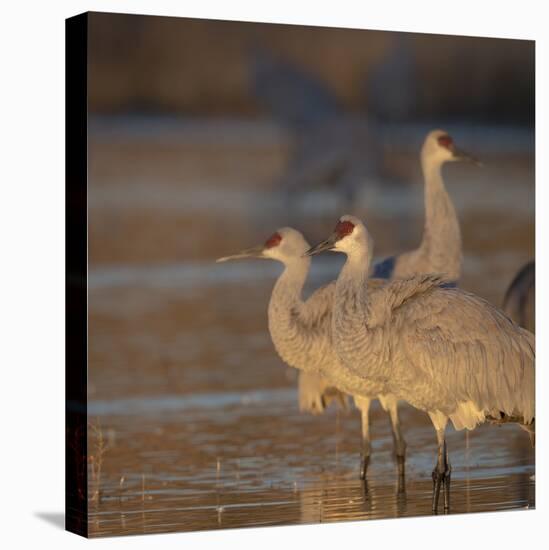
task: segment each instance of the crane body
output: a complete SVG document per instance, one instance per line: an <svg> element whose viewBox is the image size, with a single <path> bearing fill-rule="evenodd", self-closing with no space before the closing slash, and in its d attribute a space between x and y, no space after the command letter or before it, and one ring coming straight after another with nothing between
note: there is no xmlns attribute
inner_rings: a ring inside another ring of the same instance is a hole
<svg viewBox="0 0 549 550"><path fill-rule="evenodd" d="M534 336L514 323L501 311L483 299L457 288L444 287L444 278L436 275L420 275L393 281L373 289L366 285L373 252L373 242L363 223L353 216L342 216L330 238L309 250L309 256L327 249L342 252L348 256L336 282L332 326L334 348L344 369L358 376L379 383L381 393L389 393L428 413L437 433L438 448L437 461L433 474L433 510L437 511L440 488L444 486L444 507L449 508L450 468L444 433L449 419L456 429L472 429L486 420L504 417L514 419L529 429L534 424L535 376L534 371L535 349Z"/></svg>

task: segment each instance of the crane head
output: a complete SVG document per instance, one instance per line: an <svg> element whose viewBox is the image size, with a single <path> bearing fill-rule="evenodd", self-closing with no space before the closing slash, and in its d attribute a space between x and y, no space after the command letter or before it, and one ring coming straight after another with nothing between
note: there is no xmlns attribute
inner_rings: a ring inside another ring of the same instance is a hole
<svg viewBox="0 0 549 550"><path fill-rule="evenodd" d="M253 258L274 259L286 264L290 261L302 258L309 247L308 243L300 232L290 227L285 227L278 230L274 233L262 244L244 250L234 255L223 257L216 260L218 262L223 262L236 259Z"/></svg>
<svg viewBox="0 0 549 550"><path fill-rule="evenodd" d="M326 251L343 252L348 254L356 250L366 249L370 254L373 247L370 236L363 223L357 217L350 215L344 215L338 221L333 232L328 239L309 249L306 253L307 257Z"/></svg>
<svg viewBox="0 0 549 550"><path fill-rule="evenodd" d="M432 163L441 165L446 162L459 161L464 161L472 163L478 166L483 165L475 157L457 147L456 146L453 139L448 133L443 130L433 130L427 135L422 148L421 155L423 163Z"/></svg>

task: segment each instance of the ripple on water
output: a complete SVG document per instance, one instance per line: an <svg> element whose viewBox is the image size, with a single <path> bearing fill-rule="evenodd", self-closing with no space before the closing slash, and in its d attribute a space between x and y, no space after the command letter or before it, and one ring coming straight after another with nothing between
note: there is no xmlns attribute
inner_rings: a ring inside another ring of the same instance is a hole
<svg viewBox="0 0 549 550"><path fill-rule="evenodd" d="M372 411L373 452L367 491L357 477L360 426L357 411L345 414L332 411L320 418L299 414L295 405L295 393L293 389L258 392L243 400L230 393L224 396L205 395L189 398L145 399L141 404L131 399L119 404L92 403L92 410L99 414L102 431L115 433L114 444L104 452L100 485L100 498L90 501L90 532L91 536L210 529L224 527L272 525L418 516L431 514L431 472L435 450L434 435L427 418L409 407L403 407L402 418L409 444L405 493L398 491L389 421L378 405ZM529 508L534 507L533 454L525 434L512 426L497 428L484 426L469 434L449 430L448 440L453 468L452 481L452 513L459 513ZM90 488L93 495L94 482L91 478Z"/></svg>

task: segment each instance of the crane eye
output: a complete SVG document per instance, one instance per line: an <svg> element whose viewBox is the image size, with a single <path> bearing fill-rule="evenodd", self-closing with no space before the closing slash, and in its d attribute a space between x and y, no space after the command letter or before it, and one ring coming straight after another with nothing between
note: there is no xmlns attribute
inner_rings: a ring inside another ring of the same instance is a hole
<svg viewBox="0 0 549 550"><path fill-rule="evenodd" d="M265 248L271 248L275 247L279 245L282 239L281 235L277 232L274 233L274 234L269 237L265 243Z"/></svg>
<svg viewBox="0 0 549 550"><path fill-rule="evenodd" d="M438 137L438 144L443 147L447 149L450 149L453 145L453 140L448 134Z"/></svg>
<svg viewBox="0 0 549 550"><path fill-rule="evenodd" d="M340 239L341 239L350 234L351 234L354 229L355 225L352 222L348 221L338 221L337 225L336 226L335 231L339 238Z"/></svg>

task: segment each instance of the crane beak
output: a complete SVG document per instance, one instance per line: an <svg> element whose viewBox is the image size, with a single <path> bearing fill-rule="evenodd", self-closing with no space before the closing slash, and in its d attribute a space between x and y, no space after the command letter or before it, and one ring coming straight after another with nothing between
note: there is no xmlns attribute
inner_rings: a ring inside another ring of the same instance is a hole
<svg viewBox="0 0 549 550"><path fill-rule="evenodd" d="M259 245L254 247L243 250L236 254L219 258L216 261L216 263L220 263L232 260L240 259L253 258L265 258L264 253L264 245Z"/></svg>
<svg viewBox="0 0 549 550"><path fill-rule="evenodd" d="M454 147L452 151L453 153L454 160L459 161L463 161L474 164L479 167L484 165L477 158L470 154L458 148Z"/></svg>
<svg viewBox="0 0 549 550"><path fill-rule="evenodd" d="M307 251L305 252L304 256L311 256L319 253L325 251L331 250L335 248L336 243L339 238L337 233L333 233L328 239L312 247Z"/></svg>

